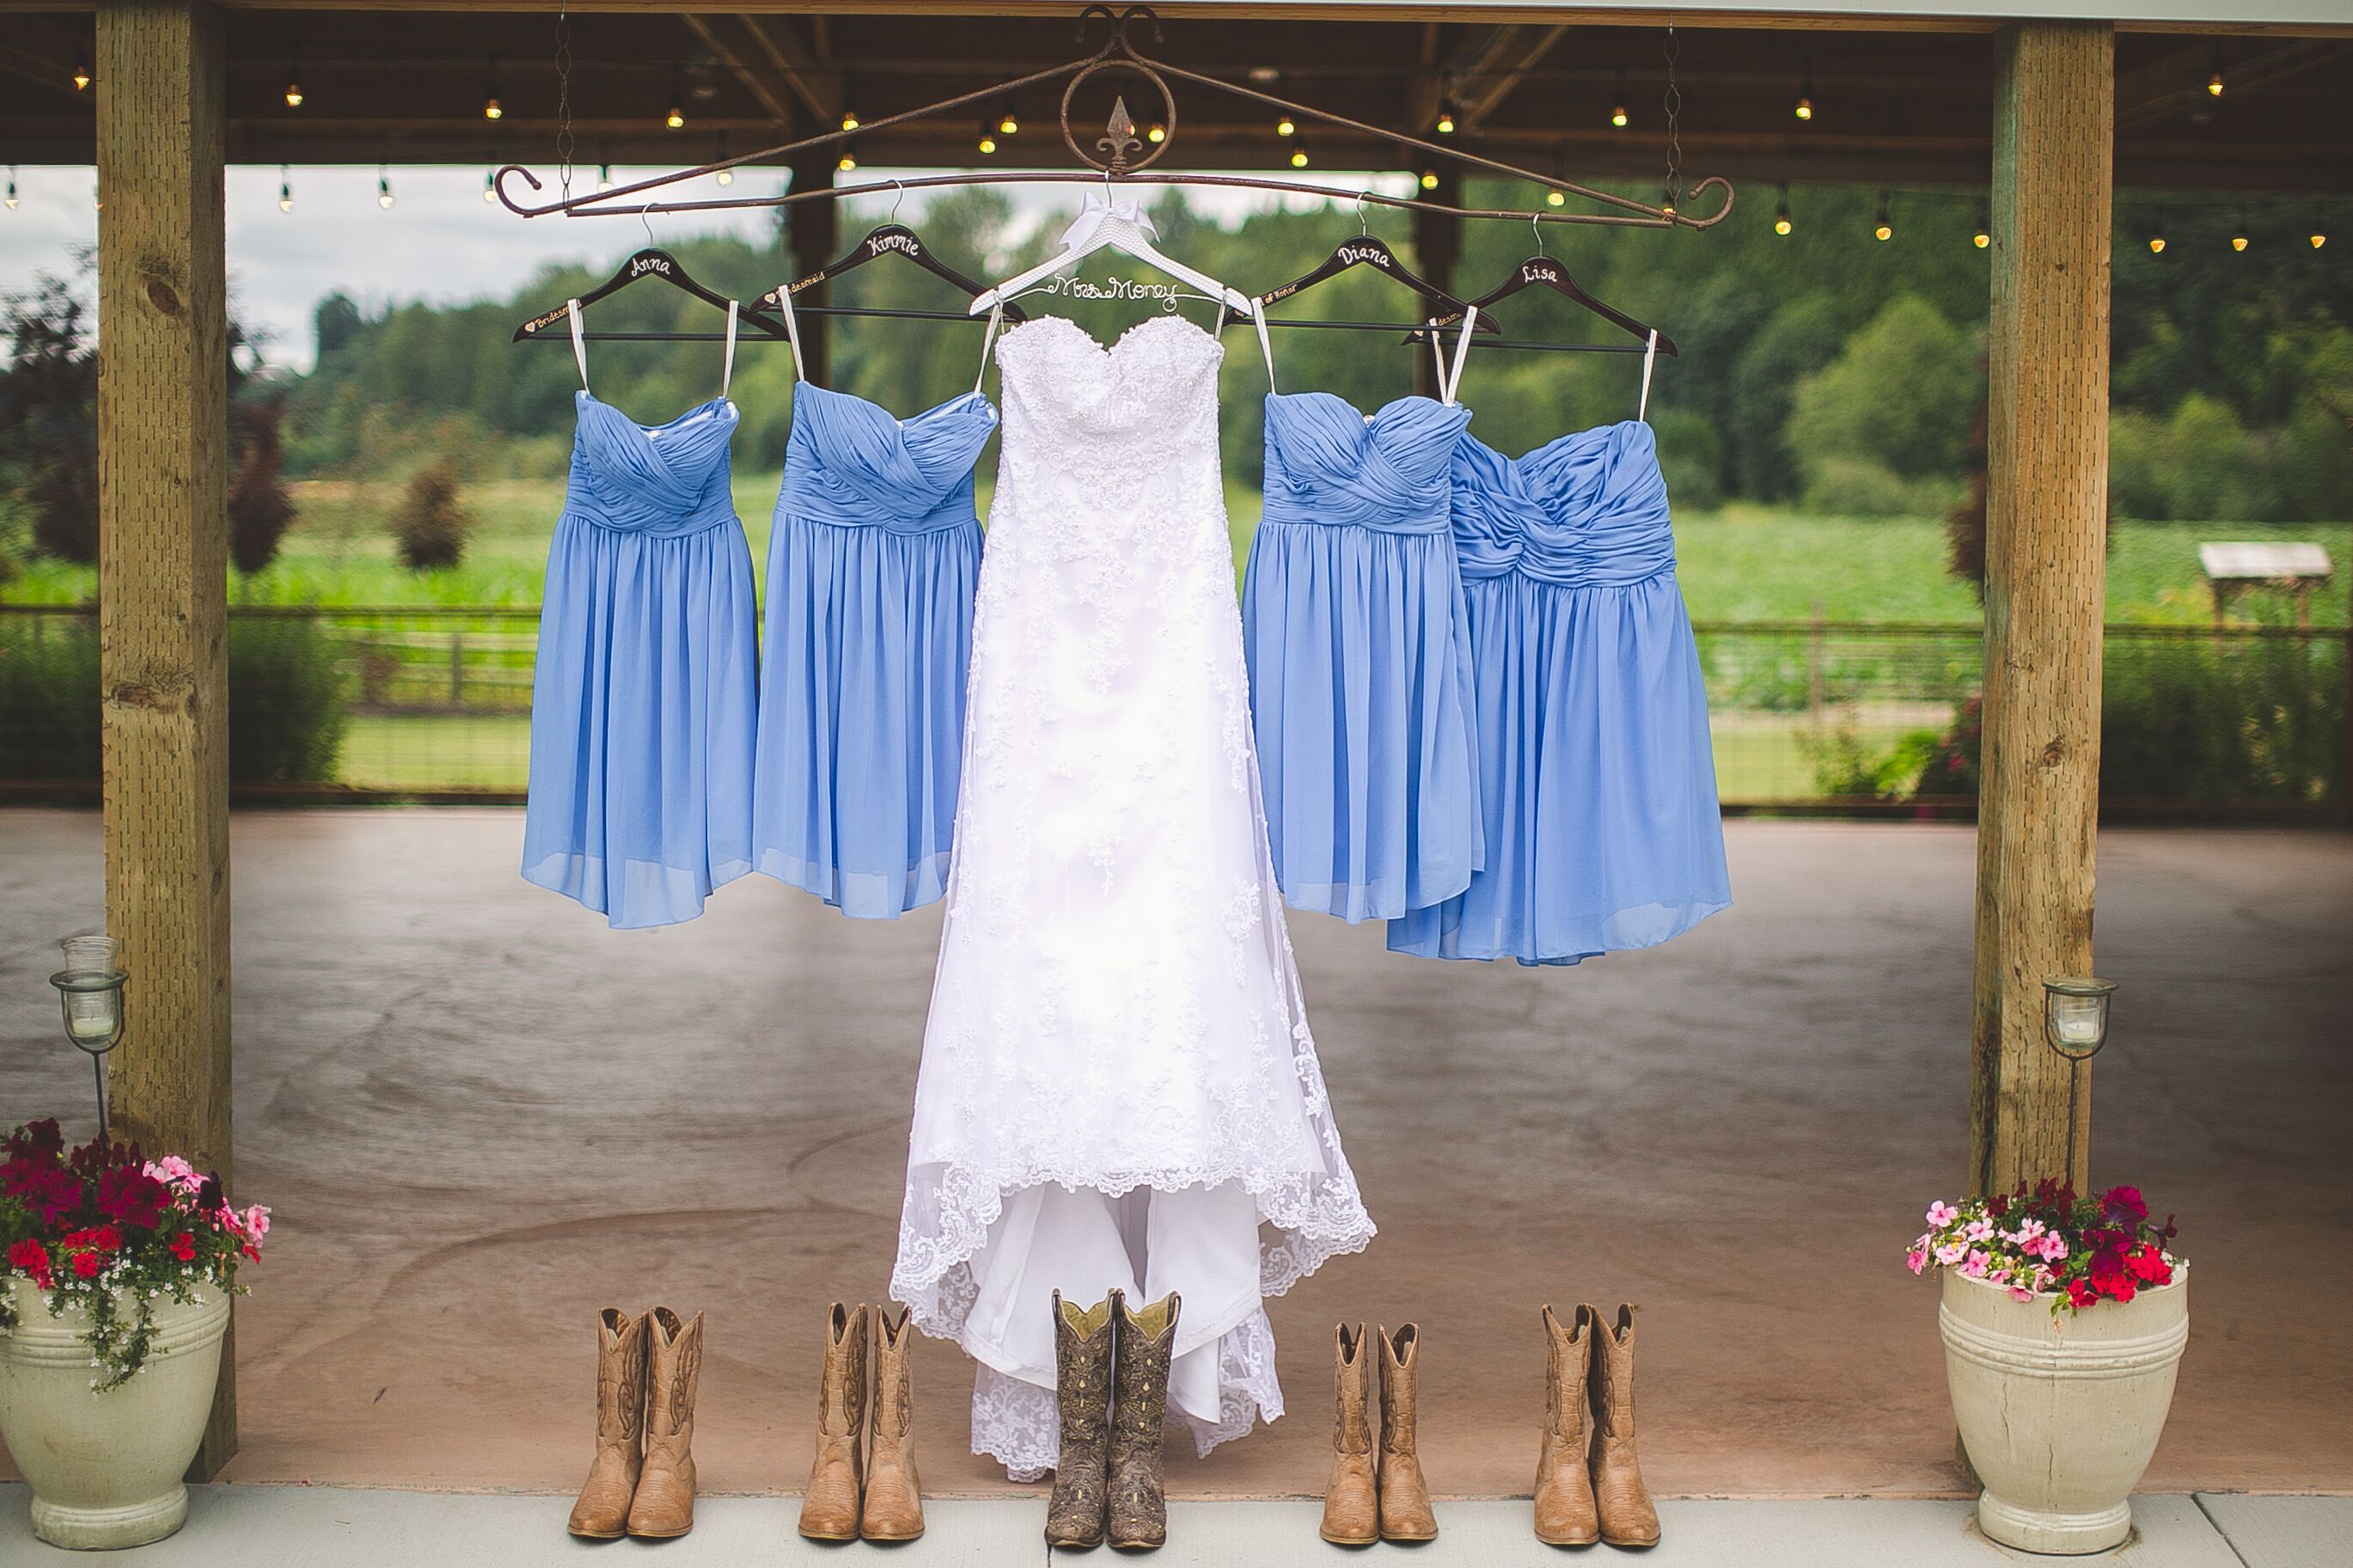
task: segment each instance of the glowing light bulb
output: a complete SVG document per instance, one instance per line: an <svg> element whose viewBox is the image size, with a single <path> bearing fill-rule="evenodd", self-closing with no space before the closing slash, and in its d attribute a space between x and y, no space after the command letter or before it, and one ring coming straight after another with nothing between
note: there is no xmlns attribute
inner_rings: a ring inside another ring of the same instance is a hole
<svg viewBox="0 0 2353 1568"><path fill-rule="evenodd" d="M998 122L997 129L999 133L1008 137L1018 133L1019 126L1014 107L1008 103L1003 111Z"/></svg>
<svg viewBox="0 0 2353 1568"><path fill-rule="evenodd" d="M1435 126L1438 134L1451 135L1456 132L1457 126L1455 107L1450 102L1441 106Z"/></svg>
<svg viewBox="0 0 2353 1568"><path fill-rule="evenodd" d="M1436 189L1440 182L1440 176L1435 169L1425 169L1419 174L1419 182L1421 189L1427 191Z"/></svg>
<svg viewBox="0 0 2353 1568"><path fill-rule="evenodd" d="M1146 142L1155 145L1165 142L1167 133L1166 125L1162 121L1155 121L1149 126L1146 132Z"/></svg>
<svg viewBox="0 0 2353 1568"><path fill-rule="evenodd" d="M667 111L664 121L667 128L674 131L683 128L686 121L682 110L674 103Z"/></svg>
<svg viewBox="0 0 2353 1568"><path fill-rule="evenodd" d="M1613 105L1609 123L1616 129L1626 129L1630 122L1629 111L1622 101Z"/></svg>
<svg viewBox="0 0 2353 1568"><path fill-rule="evenodd" d="M1785 201L1777 207L1773 226L1777 236L1787 237L1792 233L1794 226L1788 205Z"/></svg>
<svg viewBox="0 0 2353 1568"><path fill-rule="evenodd" d="M609 163L600 163L596 187L600 192L612 190L614 183L612 177Z"/></svg>
<svg viewBox="0 0 2353 1568"><path fill-rule="evenodd" d="M2220 98L2224 90L2224 79L2221 72L2218 68L2210 76L2205 88L2211 97Z"/></svg>
<svg viewBox="0 0 2353 1568"><path fill-rule="evenodd" d="M278 206L281 213L290 212L295 205L291 192L288 166L281 164L281 181L278 200Z"/></svg>
<svg viewBox="0 0 2353 1568"><path fill-rule="evenodd" d="M1796 118L1808 122L1814 117L1814 107L1810 95L1801 94L1794 105L1793 111Z"/></svg>
<svg viewBox="0 0 2353 1568"><path fill-rule="evenodd" d="M1567 199L1566 193L1557 187L1547 189L1546 199L1546 205L1556 208L1563 206Z"/></svg>
<svg viewBox="0 0 2353 1568"><path fill-rule="evenodd" d="M1293 148L1289 160L1293 168L1303 168L1308 166L1309 156L1303 144Z"/></svg>
<svg viewBox="0 0 2353 1568"><path fill-rule="evenodd" d="M90 68L86 58L78 53L71 69L70 79L77 90L86 90L93 79Z"/></svg>
<svg viewBox="0 0 2353 1568"><path fill-rule="evenodd" d="M2323 228L2316 222L2307 237L2312 249L2317 250L2323 247L2327 242L2327 237Z"/></svg>
<svg viewBox="0 0 2353 1568"><path fill-rule="evenodd" d="M12 164L8 169L5 195L5 205L7 210L13 211L18 209L19 204L16 166Z"/></svg>
<svg viewBox="0 0 2353 1568"><path fill-rule="evenodd" d="M845 147L838 160L837 167L839 172L852 172L859 166L854 150Z"/></svg>
<svg viewBox="0 0 2353 1568"><path fill-rule="evenodd" d="M290 79L284 89L283 97L285 104L290 108L300 108L305 100L305 95L298 81Z"/></svg>
<svg viewBox="0 0 2353 1568"><path fill-rule="evenodd" d="M734 178L733 170L723 168L716 172L715 180L720 186L732 185Z"/></svg>
<svg viewBox="0 0 2353 1568"><path fill-rule="evenodd" d="M1981 225L1972 233L1972 246L1982 250L1989 247L1990 237L1987 229Z"/></svg>
<svg viewBox="0 0 2353 1568"><path fill-rule="evenodd" d="M840 117L839 129L844 132L853 132L860 128L860 121L854 110L845 107Z"/></svg>
<svg viewBox="0 0 2353 1568"><path fill-rule="evenodd" d="M995 154L997 145L992 132L985 127L979 136L977 142L977 150L984 155Z"/></svg>
<svg viewBox="0 0 2353 1568"><path fill-rule="evenodd" d="M1279 137L1288 138L1296 134L1296 126L1293 118L1287 113L1279 118L1275 129Z"/></svg>
<svg viewBox="0 0 2353 1568"><path fill-rule="evenodd" d="M486 204L492 204L496 202L495 173L492 169L486 167L481 197Z"/></svg>
<svg viewBox="0 0 2353 1568"><path fill-rule="evenodd" d="M2151 235L2148 243L2148 247L2152 254L2161 254L2166 248L2167 241L2161 234Z"/></svg>
<svg viewBox="0 0 2353 1568"><path fill-rule="evenodd" d="M1876 225L1873 231L1874 238L1883 243L1891 239L1894 232L1891 225L1883 221Z"/></svg>
<svg viewBox="0 0 2353 1568"><path fill-rule="evenodd" d="M382 210L391 210L395 204L395 200L388 178L384 169L380 166L377 192L377 204Z"/></svg>
<svg viewBox="0 0 2353 1568"><path fill-rule="evenodd" d="M499 99L494 96L486 99L482 110L483 116L486 120L494 121L501 119L503 115L502 106Z"/></svg>

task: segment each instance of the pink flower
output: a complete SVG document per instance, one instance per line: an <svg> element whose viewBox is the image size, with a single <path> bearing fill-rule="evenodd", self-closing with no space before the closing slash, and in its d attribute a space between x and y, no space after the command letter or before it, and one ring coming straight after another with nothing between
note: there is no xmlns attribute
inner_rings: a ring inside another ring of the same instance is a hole
<svg viewBox="0 0 2353 1568"><path fill-rule="evenodd" d="M1990 1256L1982 1249L1969 1251L1962 1268L1964 1275L1973 1278L1981 1278L1986 1275Z"/></svg>
<svg viewBox="0 0 2353 1568"><path fill-rule="evenodd" d="M1939 1245L1934 1251L1935 1259L1938 1264L1947 1266L1960 1263L1968 1254L1968 1250L1966 1243L1958 1240Z"/></svg>
<svg viewBox="0 0 2353 1568"><path fill-rule="evenodd" d="M176 1155L167 1155L160 1160L148 1163L144 1171L150 1176L191 1193L202 1185L203 1178L184 1158Z"/></svg>
<svg viewBox="0 0 2353 1568"><path fill-rule="evenodd" d="M2032 1243L2047 1233L2047 1226L2039 1219L2030 1216L2021 1222L2013 1239L2021 1246Z"/></svg>
<svg viewBox="0 0 2353 1568"><path fill-rule="evenodd" d="M1959 1217L1959 1210L1939 1200L1932 1203L1926 1213L1926 1219L1932 1230L1942 1228Z"/></svg>
<svg viewBox="0 0 2353 1568"><path fill-rule="evenodd" d="M2032 1299L2034 1292L2023 1285L2013 1283L2008 1288L2008 1293L2015 1301L2028 1301Z"/></svg>
<svg viewBox="0 0 2353 1568"><path fill-rule="evenodd" d="M242 1228L254 1243L259 1244L267 1235L270 1227L270 1212L265 1205L254 1205L248 1207L241 1215Z"/></svg>
<svg viewBox="0 0 2353 1568"><path fill-rule="evenodd" d="M1906 1265L1915 1276L1923 1273L1929 1256L1927 1249L1924 1247L1916 1245L1906 1253Z"/></svg>
<svg viewBox="0 0 2353 1568"><path fill-rule="evenodd" d="M1981 1242L1989 1238L1993 1234L1995 1228L1989 1221L1980 1217L1968 1222L1963 1232L1968 1240Z"/></svg>

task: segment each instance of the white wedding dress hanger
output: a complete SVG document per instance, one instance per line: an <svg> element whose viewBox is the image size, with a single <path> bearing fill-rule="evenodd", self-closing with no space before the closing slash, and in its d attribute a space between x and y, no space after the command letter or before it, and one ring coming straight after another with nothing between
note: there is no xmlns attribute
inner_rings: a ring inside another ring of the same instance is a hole
<svg viewBox="0 0 2353 1568"><path fill-rule="evenodd" d="M1094 251L1110 247L1154 268L1238 313L1250 313L1250 299L1235 289L1162 253L1153 242L1157 233L1137 202L1111 199L1107 194L1101 198L1089 195L1076 220L1063 232L1061 250L1053 257L975 296L968 310L975 315L993 310Z"/></svg>

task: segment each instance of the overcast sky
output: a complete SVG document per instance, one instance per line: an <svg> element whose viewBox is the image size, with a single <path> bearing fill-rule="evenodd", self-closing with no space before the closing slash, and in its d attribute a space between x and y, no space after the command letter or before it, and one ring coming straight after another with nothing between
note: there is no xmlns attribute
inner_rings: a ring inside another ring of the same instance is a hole
<svg viewBox="0 0 2353 1568"><path fill-rule="evenodd" d="M269 335L265 354L271 362L307 371L312 359L311 311L320 297L341 289L373 313L389 303L420 300L445 302L506 295L548 260L616 258L645 237L629 220L524 219L482 198L483 173L478 168L392 168L393 207L380 209L374 166L298 166L290 175L293 208L280 212L276 168L233 165L227 173L227 237L231 291L238 320ZM73 247L95 244L94 172L85 167L27 166L15 172L18 205L0 211L0 293L21 290L41 271L66 271ZM733 232L758 240L773 230L772 208L650 220L658 241L673 244L700 234ZM1197 209L1230 221L1274 198L1259 193L1202 189L1188 193ZM1018 208L1043 213L1073 208L1080 197L1070 186L1007 187ZM749 171L725 195L782 188L780 174ZM892 204L887 195L851 205L860 220L878 221ZM923 210L922 192L908 195L900 216L913 222ZM615 168L617 184L658 172ZM1366 176L1334 176L1335 185L1354 190ZM594 186L592 170L575 177L575 193ZM1375 184L1403 189L1400 178L1376 176Z"/></svg>

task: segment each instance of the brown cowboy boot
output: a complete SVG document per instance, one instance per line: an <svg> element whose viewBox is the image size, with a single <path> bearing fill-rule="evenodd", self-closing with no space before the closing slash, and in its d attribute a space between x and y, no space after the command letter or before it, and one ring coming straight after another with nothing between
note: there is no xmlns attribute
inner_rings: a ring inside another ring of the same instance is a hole
<svg viewBox="0 0 2353 1568"><path fill-rule="evenodd" d="M1382 1436L1378 1504L1379 1535L1388 1542L1416 1542L1432 1539L1439 1533L1418 1456L1416 1433L1419 1330L1409 1322L1391 1335L1384 1327L1381 1331Z"/></svg>
<svg viewBox="0 0 2353 1568"><path fill-rule="evenodd" d="M1113 1364L1113 1297L1087 1310L1063 1300L1058 1291L1053 1294L1060 1423L1060 1449L1045 1531L1049 1546L1092 1547L1103 1542L1107 1513L1109 1427Z"/></svg>
<svg viewBox="0 0 2353 1568"><path fill-rule="evenodd" d="M1379 1538L1372 1406L1374 1398L1371 1369L1361 1323L1354 1328L1343 1322L1336 1331L1337 1415L1334 1439L1335 1454L1329 1477L1320 1534L1325 1542L1350 1546L1370 1545Z"/></svg>
<svg viewBox="0 0 2353 1568"><path fill-rule="evenodd" d="M1641 1475L1636 1451L1633 1371L1635 1346L1632 1306L1621 1304L1614 1324L1600 1322L1593 1364L1591 1407L1596 1420L1590 1468L1602 1542L1616 1547L1644 1547L1657 1544L1662 1536L1657 1512ZM1593 1310L1581 1307L1580 1317Z"/></svg>
<svg viewBox="0 0 2353 1568"><path fill-rule="evenodd" d="M1146 1550L1160 1547L1166 1539L1163 1442L1174 1343L1182 1299L1175 1291L1136 1311L1129 1310L1121 1292L1113 1291L1115 1338L1115 1394L1112 1411L1109 1452L1108 1541L1114 1549Z"/></svg>
<svg viewBox="0 0 2353 1568"><path fill-rule="evenodd" d="M640 1471L647 1364L647 1320L607 1309L599 1313L596 1451L567 1525L570 1534L594 1539L616 1539L622 1535Z"/></svg>
<svg viewBox="0 0 2353 1568"><path fill-rule="evenodd" d="M702 1342L702 1315L683 1322L667 1307L655 1307L649 1314L649 1362L645 1459L625 1528L632 1537L660 1539L685 1535L691 1528L697 1474L691 1447Z"/></svg>
<svg viewBox="0 0 2353 1568"><path fill-rule="evenodd" d="M895 1325L885 1309L878 1309L874 1399L871 1418L871 1449L868 1462L860 1536L868 1541L892 1542L916 1539L924 1531L921 1484L915 1463L912 1436L913 1386L907 1311L903 1309Z"/></svg>
<svg viewBox="0 0 2353 1568"><path fill-rule="evenodd" d="M830 1309L821 1382L819 1417L813 1461L798 1526L799 1534L814 1540L848 1541L860 1538L862 1484L861 1442L868 1401L868 1307L862 1302L851 1310L836 1301Z"/></svg>
<svg viewBox="0 0 2353 1568"><path fill-rule="evenodd" d="M1596 1318L1591 1308L1580 1306L1574 1315L1574 1331L1562 1327L1549 1304L1541 1310L1547 1348L1547 1411L1535 1479L1534 1500L1535 1534L1539 1541L1553 1546L1590 1546L1601 1538L1587 1456L1589 1433L1588 1419L1588 1378Z"/></svg>

